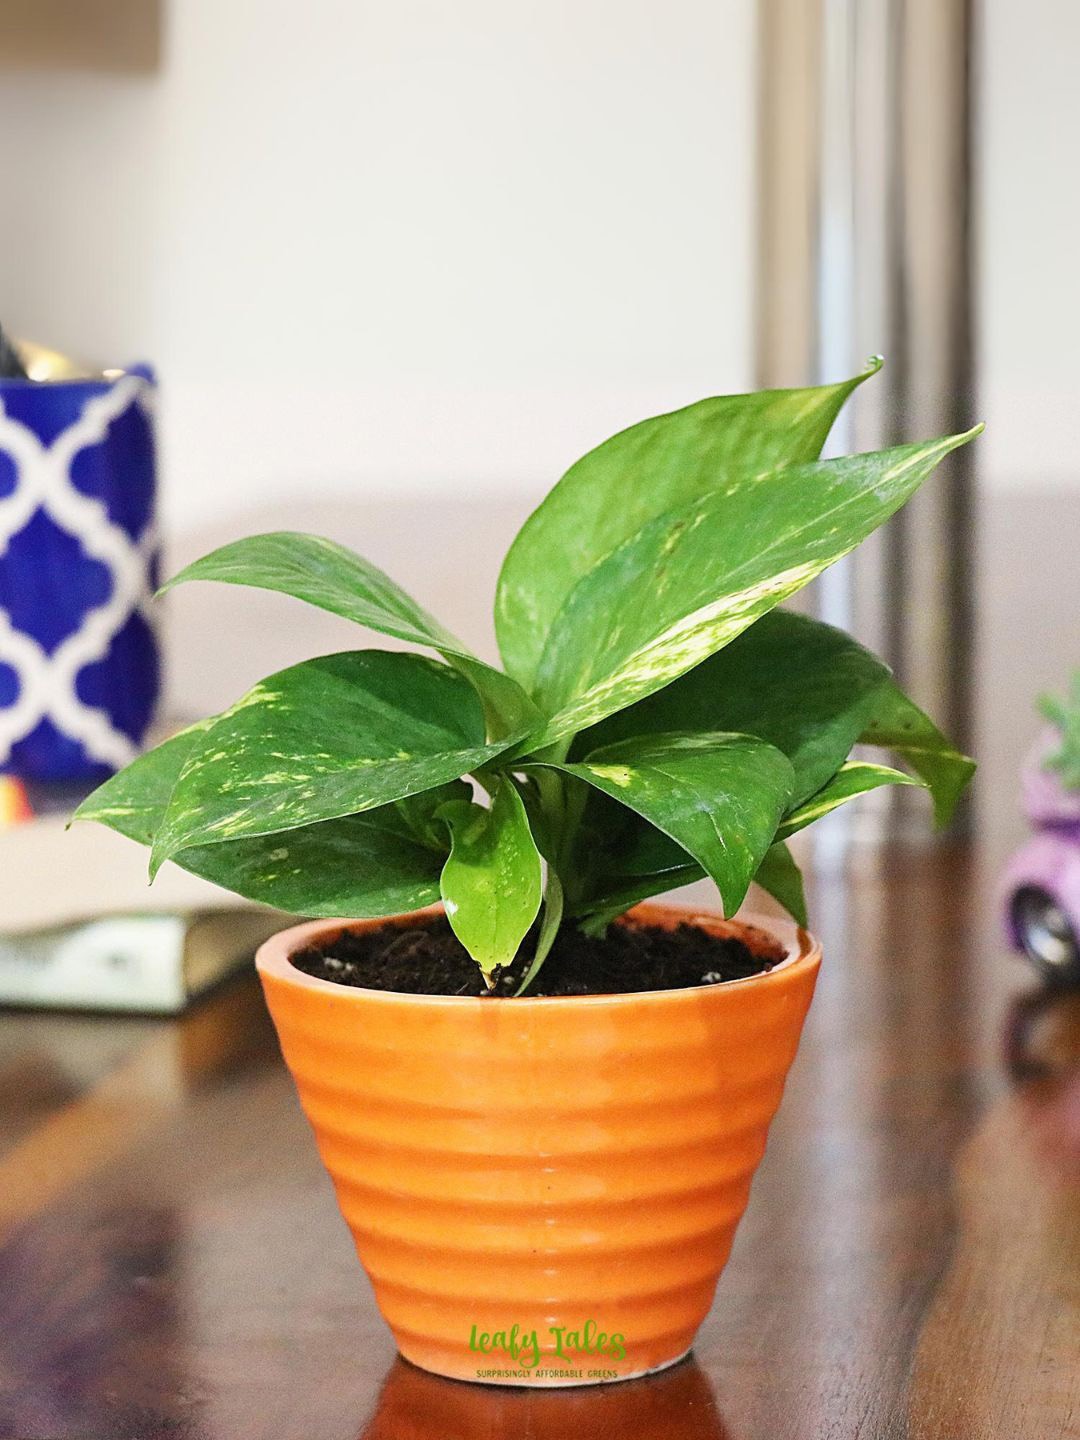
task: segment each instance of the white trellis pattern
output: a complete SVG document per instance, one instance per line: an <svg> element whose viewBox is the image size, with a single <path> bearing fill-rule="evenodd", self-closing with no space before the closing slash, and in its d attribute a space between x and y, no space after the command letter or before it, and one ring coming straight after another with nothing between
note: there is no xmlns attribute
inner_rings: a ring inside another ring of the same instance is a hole
<svg viewBox="0 0 1080 1440"><path fill-rule="evenodd" d="M63 734L81 741L89 758L118 769L137 754L133 741L114 726L106 710L85 705L76 694L76 680L81 669L103 658L113 639L136 611L149 618L149 563L157 548L156 528L151 520L136 542L110 518L103 502L80 493L71 482L71 464L80 450L103 441L111 424L132 404L149 406L153 387L141 377L131 374L88 401L80 417L46 446L27 426L7 414L0 396L0 447L16 467L16 485L11 494L0 498L0 561L12 540L42 508L59 527L77 539L86 555L105 564L112 579L112 594L106 603L87 612L78 628L49 655L33 637L15 629L7 612L0 605L0 658L16 670L20 689L15 704L0 709L0 765L10 757L12 747L48 716Z"/></svg>

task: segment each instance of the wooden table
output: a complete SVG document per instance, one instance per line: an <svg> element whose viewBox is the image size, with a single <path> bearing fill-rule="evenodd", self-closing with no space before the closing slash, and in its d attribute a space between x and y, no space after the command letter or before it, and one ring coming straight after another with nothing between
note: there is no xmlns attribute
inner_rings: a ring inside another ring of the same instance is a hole
<svg viewBox="0 0 1080 1440"><path fill-rule="evenodd" d="M1046 1440L1080 1435L1080 1011L1072 1000L1027 1007L1031 1075L1010 1081L1002 1061L1002 1029L1033 982L1001 944L977 862L963 850L889 855L815 884L814 911L827 956L805 1040L734 1252L692 1360L652 1381L559 1394L510 1392L441 1382L396 1361L299 1111L253 980L238 980L178 1022L21 1014L0 1015L0 1435L6 1440L350 1440L379 1437L731 1437L735 1440L823 1440L827 1437Z"/></svg>

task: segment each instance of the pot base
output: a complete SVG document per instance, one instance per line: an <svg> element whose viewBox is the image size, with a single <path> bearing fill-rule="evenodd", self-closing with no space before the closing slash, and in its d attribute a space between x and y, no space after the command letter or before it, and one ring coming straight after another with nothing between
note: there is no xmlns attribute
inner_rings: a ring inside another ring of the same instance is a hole
<svg viewBox="0 0 1080 1440"><path fill-rule="evenodd" d="M487 1376L479 1373L491 1367L477 1365L475 1374L460 1369L456 1362L443 1362L438 1359L426 1360L398 1344L399 1352L402 1358L419 1370L450 1380L468 1384L506 1388L550 1389L560 1388L569 1389L616 1384L650 1377L668 1370L682 1362L690 1355L692 1347L688 1346L675 1355L647 1368L641 1368L622 1372L611 1366L609 1374L589 1376L588 1371L602 1369L601 1364L567 1365L567 1369L580 1369L584 1372L581 1378L545 1378L524 1368L519 1375Z"/></svg>

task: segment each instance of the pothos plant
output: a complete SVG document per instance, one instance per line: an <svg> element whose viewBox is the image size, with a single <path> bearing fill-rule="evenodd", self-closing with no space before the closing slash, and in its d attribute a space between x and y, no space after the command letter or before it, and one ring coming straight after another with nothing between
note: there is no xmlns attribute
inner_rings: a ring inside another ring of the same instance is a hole
<svg viewBox="0 0 1080 1440"><path fill-rule="evenodd" d="M1040 712L1060 733L1060 748L1044 760L1045 767L1057 773L1065 790L1080 790L1080 669L1073 673L1068 694L1064 699L1049 695L1040 696L1038 703Z"/></svg>
<svg viewBox="0 0 1080 1440"><path fill-rule="evenodd" d="M228 544L186 568L169 583L212 580L282 592L437 655L367 649L316 657L267 677L229 709L176 735L105 783L78 810L151 847L151 877L167 859L255 901L311 917L392 915L442 899L453 930L490 981L533 934L518 994L528 989L562 924L597 933L635 901L708 875L730 916L754 879L804 923L802 879L786 843L791 835L853 797L883 785L918 784L930 789L939 822L947 820L974 767L900 690L885 665L840 630L776 607L847 553L906 502L942 458L977 431L829 461L817 458L843 402L881 363L876 362L843 384L710 398L623 430L575 463L521 528L501 567L494 610L503 670L479 659L377 567L331 541L300 533L269 533ZM890 748L913 773L848 756L858 743Z"/></svg>

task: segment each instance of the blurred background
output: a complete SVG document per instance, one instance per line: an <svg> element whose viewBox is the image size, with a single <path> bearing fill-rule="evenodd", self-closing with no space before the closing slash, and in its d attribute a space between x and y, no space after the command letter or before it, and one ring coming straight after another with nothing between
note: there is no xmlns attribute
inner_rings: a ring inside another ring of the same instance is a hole
<svg viewBox="0 0 1080 1440"><path fill-rule="evenodd" d="M148 359L159 373L160 517L168 568L229 537L281 525L323 531L364 551L480 648L491 651L490 599L499 560L518 523L575 456L628 422L712 393L836 378L881 351L887 368L860 396L839 447L874 445L987 419L968 470L943 473L926 508L829 582L815 604L886 652L924 703L980 756L975 818L1001 854L1024 833L1015 798L1018 765L1036 730L1034 695L1063 688L1080 655L1080 289L1076 281L1080 203L1073 150L1080 125L1080 9L1060 0L721 0L405 3L251 0L8 0L0 6L1 320L7 329L103 367ZM225 705L271 667L355 640L354 630L278 597L191 586L171 597L165 615L166 713L182 717Z"/></svg>

